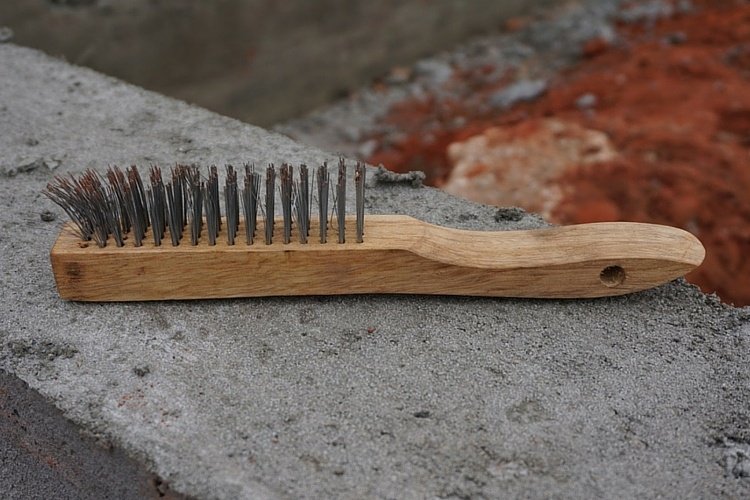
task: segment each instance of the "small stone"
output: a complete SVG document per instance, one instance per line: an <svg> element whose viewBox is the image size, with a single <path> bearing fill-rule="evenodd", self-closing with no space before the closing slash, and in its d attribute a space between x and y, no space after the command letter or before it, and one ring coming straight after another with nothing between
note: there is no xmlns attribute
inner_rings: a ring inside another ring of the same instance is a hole
<svg viewBox="0 0 750 500"><path fill-rule="evenodd" d="M346 127L339 130L339 134L342 138L348 142L352 142L354 143L358 142L361 138L361 134L359 130L353 127Z"/></svg>
<svg viewBox="0 0 750 500"><path fill-rule="evenodd" d="M610 41L600 36L597 36L585 42L582 47L582 54L584 57L591 58L595 57L605 52L610 46Z"/></svg>
<svg viewBox="0 0 750 500"><path fill-rule="evenodd" d="M138 366L134 368L133 369L134 374L138 376L139 377L143 377L150 373L150 368L146 365L142 366Z"/></svg>
<svg viewBox="0 0 750 500"><path fill-rule="evenodd" d="M374 139L370 139L359 145L358 150L358 155L362 158L369 158L376 150L378 146L378 142Z"/></svg>
<svg viewBox="0 0 750 500"><path fill-rule="evenodd" d="M745 459L738 462L733 469L732 474L737 478L750 478L750 460Z"/></svg>
<svg viewBox="0 0 750 500"><path fill-rule="evenodd" d="M519 207L502 207L498 208L494 216L495 222L516 222L522 220L526 215L526 211Z"/></svg>
<svg viewBox="0 0 750 500"><path fill-rule="evenodd" d="M12 40L14 36L14 32L11 28L6 26L2 26L1 28L0 26L0 43L4 43L8 42Z"/></svg>
<svg viewBox="0 0 750 500"><path fill-rule="evenodd" d="M692 0L678 0L676 7L676 11L681 14L685 14L690 13L694 10L694 6Z"/></svg>
<svg viewBox="0 0 750 500"><path fill-rule="evenodd" d="M490 464L487 469L490 474L501 481L506 481L522 477L527 476L529 472L527 468L523 463L511 461L505 462L501 461L499 462Z"/></svg>
<svg viewBox="0 0 750 500"><path fill-rule="evenodd" d="M592 93L587 93L580 96L576 101L576 105L580 110L590 109L596 106L598 102L598 99L596 95Z"/></svg>
<svg viewBox="0 0 750 500"><path fill-rule="evenodd" d="M55 158L48 158L43 161L43 164L50 170L55 170L61 163L61 161Z"/></svg>
<svg viewBox="0 0 750 500"><path fill-rule="evenodd" d="M671 17L674 13L675 9L673 5L663 0L652 0L647 2L637 3L621 11L618 18L625 23L648 22L652 23L662 19ZM684 4L679 8L690 8L686 2L680 2Z"/></svg>
<svg viewBox="0 0 750 500"><path fill-rule="evenodd" d="M385 78L385 83L392 85L398 85L406 83L411 79L411 69L407 67L396 66L392 68L389 73Z"/></svg>
<svg viewBox="0 0 750 500"><path fill-rule="evenodd" d="M750 478L750 449L738 443L728 442L724 444L729 447L724 452L722 460L727 477L733 477L737 479L745 479Z"/></svg>
<svg viewBox="0 0 750 500"><path fill-rule="evenodd" d="M23 160L18 164L14 170L18 173L27 173L32 172L44 166L44 159L40 158L34 159L27 159Z"/></svg>
<svg viewBox="0 0 750 500"><path fill-rule="evenodd" d="M467 123L467 118L462 116L458 116L454 118L453 118L451 122L451 127L456 128L456 129L464 127Z"/></svg>
<svg viewBox="0 0 750 500"><path fill-rule="evenodd" d="M419 410L421 411L414 412L413 415L414 417L419 418L429 418L431 414L430 413L429 411L425 410Z"/></svg>
<svg viewBox="0 0 750 500"><path fill-rule="evenodd" d="M544 80L522 80L510 85L504 89L493 94L490 98L490 105L495 108L508 108L519 102L526 102L531 101L539 97L545 93L547 89L547 82Z"/></svg>
<svg viewBox="0 0 750 500"><path fill-rule="evenodd" d="M426 176L424 172L420 171L412 171L405 173L398 173L387 170L384 166L380 165L375 173L374 172L373 178L376 183L384 183L388 184L399 183L409 183L414 188L420 188L423 186L423 182Z"/></svg>
<svg viewBox="0 0 750 500"><path fill-rule="evenodd" d="M40 213L40 217L42 221L47 222L51 222L55 220L56 220L56 214L48 210L45 210Z"/></svg>
<svg viewBox="0 0 750 500"><path fill-rule="evenodd" d="M505 22L504 25L505 30L512 33L518 32L527 27L531 20L527 17L512 17Z"/></svg>
<svg viewBox="0 0 750 500"><path fill-rule="evenodd" d="M453 68L448 64L441 61L427 59L417 62L414 67L414 71L417 76L427 79L431 83L435 85L441 85L450 79L453 74Z"/></svg>
<svg viewBox="0 0 750 500"><path fill-rule="evenodd" d="M675 32L667 35L664 40L666 44L675 45L679 45L684 44L687 40L687 35L683 32Z"/></svg>
<svg viewBox="0 0 750 500"><path fill-rule="evenodd" d="M28 138L25 142L26 145L31 147L36 146L40 143L39 142L37 139L33 138Z"/></svg>

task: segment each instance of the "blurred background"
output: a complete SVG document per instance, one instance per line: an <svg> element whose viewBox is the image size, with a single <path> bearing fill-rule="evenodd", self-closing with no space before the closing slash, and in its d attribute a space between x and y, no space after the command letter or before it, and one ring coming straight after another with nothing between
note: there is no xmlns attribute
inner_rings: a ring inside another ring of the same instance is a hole
<svg viewBox="0 0 750 500"><path fill-rule="evenodd" d="M617 220L656 222L684 228L699 237L707 249L706 262L688 278L703 289L737 305L750 305L750 4L743 0L387 0L377 2L354 0L285 1L259 0L29 0L0 3L0 36L139 85L290 136L302 142L400 171L423 170L429 184L474 201L499 206L521 206L559 224Z"/></svg>
<svg viewBox="0 0 750 500"><path fill-rule="evenodd" d="M502 20L554 2L550 0L462 0L211 0L27 0L0 2L0 23L13 29L15 43L34 47L152 90L194 102L215 111L263 126L298 116L315 107L341 97L396 64L407 63L453 45L472 36L497 30Z"/></svg>

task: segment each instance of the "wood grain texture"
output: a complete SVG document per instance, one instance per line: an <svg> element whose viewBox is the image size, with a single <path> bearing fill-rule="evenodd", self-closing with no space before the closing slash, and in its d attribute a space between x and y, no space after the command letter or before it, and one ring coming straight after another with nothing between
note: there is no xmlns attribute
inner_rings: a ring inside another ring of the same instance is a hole
<svg viewBox="0 0 750 500"><path fill-rule="evenodd" d="M335 231L330 232L327 244L317 242L317 226L311 226L310 244L281 243L279 221L273 244L246 245L242 226L235 246L226 245L226 234L220 234L216 246L210 246L203 240L195 247L187 240L175 248L167 241L157 248L150 239L142 247L109 245L104 248L82 243L70 226L65 226L51 252L51 263L61 298L79 301L132 301L302 295L332 295L377 293L556 298L597 297L619 295L654 287L686 274L701 263L706 251L692 234L672 227L637 223L599 223L525 231L482 232L438 227L407 216L371 216L366 218L364 243L354 243L354 220L347 220L347 243L337 244ZM262 224L256 234L263 235Z"/></svg>

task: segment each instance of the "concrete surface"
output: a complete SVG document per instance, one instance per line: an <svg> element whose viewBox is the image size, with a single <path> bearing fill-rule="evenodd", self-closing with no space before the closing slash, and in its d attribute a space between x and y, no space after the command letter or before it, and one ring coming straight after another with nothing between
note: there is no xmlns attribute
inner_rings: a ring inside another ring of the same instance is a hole
<svg viewBox="0 0 750 500"><path fill-rule="evenodd" d="M39 192L52 175L115 163L287 161L313 163L334 157L267 132L60 62L29 49L0 44L0 276L0 368L28 384L88 434L123 451L179 492L201 498L458 498L747 497L750 492L750 310L729 308L681 281L641 294L601 300L558 301L390 296L272 299L130 304L63 303L56 294L47 256L63 217ZM409 177L404 182L372 184L368 202L372 211L405 213L447 225L487 230L542 226L542 221L521 211L469 204L429 188L414 188ZM49 209L59 217L46 223L40 214Z"/></svg>
<svg viewBox="0 0 750 500"><path fill-rule="evenodd" d="M482 33L498 31L508 17L528 14L562 0L315 0L287 0L283 1L253 0L28 0L0 2L0 26L11 27L19 44L34 47L147 88L194 102L224 114L262 125L297 116L341 96L383 74L394 64L406 64Z"/></svg>

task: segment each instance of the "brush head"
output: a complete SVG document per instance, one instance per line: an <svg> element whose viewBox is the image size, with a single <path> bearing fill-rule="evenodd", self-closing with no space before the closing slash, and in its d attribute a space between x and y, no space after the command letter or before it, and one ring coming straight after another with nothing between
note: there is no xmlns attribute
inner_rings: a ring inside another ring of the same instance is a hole
<svg viewBox="0 0 750 500"><path fill-rule="evenodd" d="M311 235L311 214L317 204L317 236L320 244L329 241L330 228L335 226L336 242L346 242L346 198L347 166L343 157L339 162L335 184L331 185L327 164L320 165L312 177L312 191L309 169L304 163L296 169L291 164L283 163L278 172L273 164L267 165L264 183L252 164L245 164L243 180L238 181L238 172L232 165L227 165L223 188L220 184L217 166L208 167L205 177L197 166L177 165L165 176L159 166L150 166L145 184L137 167L132 165L123 172L118 166L110 167L104 177L91 169L78 176L57 177L47 185L44 194L68 214L75 232L82 242L94 242L98 247L130 245L140 247L148 237L155 246L204 245L215 246L219 237L225 238L227 245L257 245L259 233L267 246L276 243L288 244L295 240L306 245ZM364 234L364 213L365 165L357 161L353 175L356 195L355 240L362 243ZM275 234L277 191L281 206L281 234Z"/></svg>

